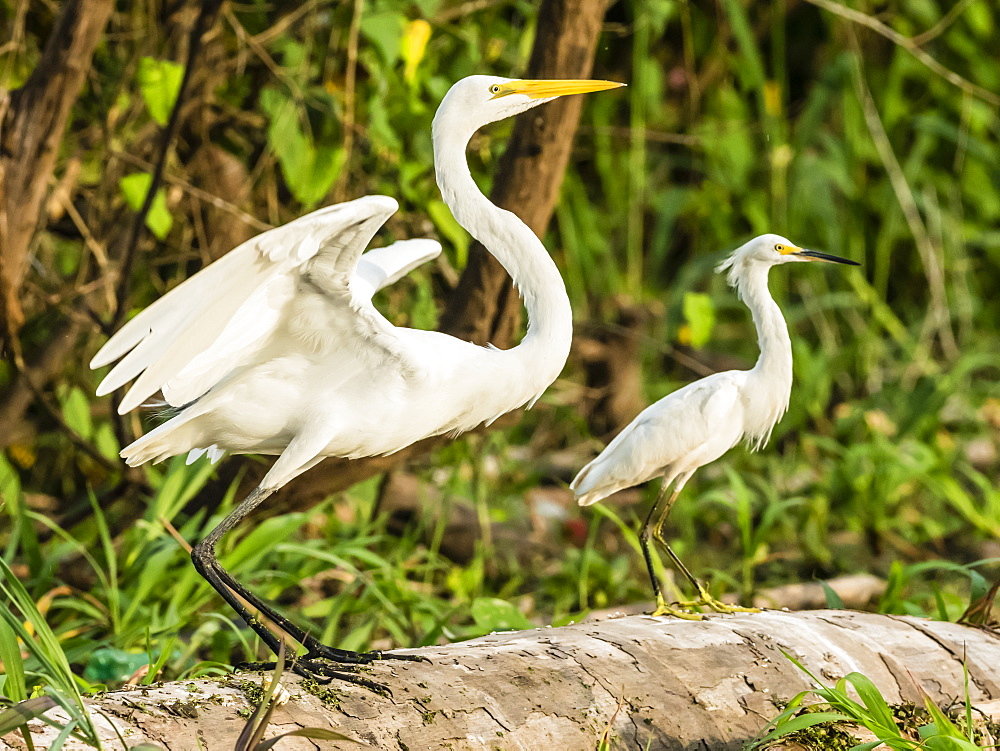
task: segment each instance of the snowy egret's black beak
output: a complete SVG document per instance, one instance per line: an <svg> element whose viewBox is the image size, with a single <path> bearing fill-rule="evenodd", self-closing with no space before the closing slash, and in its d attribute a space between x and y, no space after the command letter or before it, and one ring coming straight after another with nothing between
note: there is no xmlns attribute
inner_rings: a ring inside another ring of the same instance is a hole
<svg viewBox="0 0 1000 751"><path fill-rule="evenodd" d="M813 260L848 265L857 266L861 265L858 262L833 255L811 250L801 250L794 254L806 260Z"/></svg>

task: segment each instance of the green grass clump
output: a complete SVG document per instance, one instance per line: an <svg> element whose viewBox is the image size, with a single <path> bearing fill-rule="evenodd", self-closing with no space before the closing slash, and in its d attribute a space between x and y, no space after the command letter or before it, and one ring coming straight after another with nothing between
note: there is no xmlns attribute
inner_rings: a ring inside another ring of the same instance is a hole
<svg viewBox="0 0 1000 751"><path fill-rule="evenodd" d="M800 663L788 654L783 654L813 681L814 688L798 693L768 726L773 728L747 745L747 751L769 748L776 741L795 741L810 749L850 749L854 751L866 751L882 744L895 751L922 749L929 751L979 751L984 747L977 743L984 735L984 729L974 725L966 670L965 703L960 709L944 712L926 694L923 708L908 702L891 708L871 679L855 671L841 679L832 687L825 685ZM863 727L876 737L874 741L859 744L850 731L850 725ZM807 706L802 703L810 695L816 695L823 702Z"/></svg>

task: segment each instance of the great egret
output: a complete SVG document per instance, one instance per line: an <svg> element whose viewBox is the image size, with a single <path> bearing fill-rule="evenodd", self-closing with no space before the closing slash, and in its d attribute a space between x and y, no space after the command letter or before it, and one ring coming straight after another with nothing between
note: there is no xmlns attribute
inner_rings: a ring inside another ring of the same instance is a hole
<svg viewBox="0 0 1000 751"><path fill-rule="evenodd" d="M785 320L768 290L768 274L771 266L800 261L821 261L858 266L854 261L798 247L779 235L767 234L754 238L734 251L716 270L728 271L727 280L751 310L760 348L760 355L752 370L718 372L681 388L645 409L592 461L580 471L570 485L581 506L591 505L622 489L662 476L662 486L640 530L640 543L657 602L656 615L669 614L689 618L700 618L667 605L662 595L649 550L650 525L670 486L674 488L652 528L652 537L664 547L670 558L699 594L696 600L679 604L683 607L706 606L721 613L747 609L729 606L714 599L681 562L662 536L662 527L675 500L689 478L699 468L717 459L742 440L754 451L763 446L788 407L792 380L792 349Z"/></svg>
<svg viewBox="0 0 1000 751"><path fill-rule="evenodd" d="M510 351L478 346L441 333L392 326L369 302L377 274L361 284L351 277L367 275L362 250L398 205L391 197L371 196L320 210L248 241L177 287L126 324L93 358L92 368L123 358L98 387L102 395L139 376L118 409L124 414L158 390L180 412L121 451L130 466L187 452L278 454L278 458L258 486L191 552L195 567L276 654L280 642L243 603L243 599L305 647L306 653L294 663L295 671L379 687L353 673L359 665L383 658L414 659L380 652L359 653L328 647L275 612L222 568L214 553L218 540L277 489L329 456L353 458L391 454L427 436L462 433L536 400L561 371L570 349L572 324L570 304L559 272L536 235L513 214L492 204L479 190L466 163L465 149L473 133L486 124L520 113L561 96L606 90L623 84L588 80L520 80L474 75L452 85L435 114L432 130L437 183L455 218L499 260L522 293L529 323L524 339ZM390 264L387 275L399 272L400 264Z"/></svg>

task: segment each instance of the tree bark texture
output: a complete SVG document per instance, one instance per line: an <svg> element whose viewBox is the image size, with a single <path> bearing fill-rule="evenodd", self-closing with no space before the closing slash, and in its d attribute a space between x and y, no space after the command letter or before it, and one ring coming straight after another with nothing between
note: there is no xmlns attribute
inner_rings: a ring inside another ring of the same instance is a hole
<svg viewBox="0 0 1000 751"><path fill-rule="evenodd" d="M558 99L517 118L509 144L500 160L489 198L498 205L515 213L539 236L543 236L552 217L577 128L584 96L574 96ZM439 329L465 340L510 347L520 319L521 301L505 269L477 242L471 247L467 264L441 318ZM526 76L530 78L580 79L590 77L605 8L605 0L548 0L540 7L534 44ZM445 438L433 437L390 456L354 460L328 459L274 494L267 504L271 512L307 509L337 491L399 466L410 457L423 455L440 445ZM222 498L236 476L237 467L223 468L218 479L208 485L200 498L208 504ZM247 465L237 496L246 496L268 470L270 462Z"/></svg>
<svg viewBox="0 0 1000 751"><path fill-rule="evenodd" d="M24 320L20 297L20 289L28 267L30 244L41 216L43 203L54 168L58 151L71 109L81 90L95 49L114 6L112 0L67 0L47 41L41 60L23 87L10 93L5 102L0 99L0 302L6 323L4 335L13 336Z"/></svg>
<svg viewBox="0 0 1000 751"><path fill-rule="evenodd" d="M851 671L859 671L871 678L889 703L923 702L923 691L942 706L964 700L963 662L968 667L971 702L987 708L1000 697L1000 635L964 625L908 617L830 610L794 613L778 611L711 617L698 621L636 616L488 636L462 643L416 650L432 663L377 663L370 676L392 688L391 698L350 685L336 684L324 699L308 692L294 675L282 679L292 699L275 711L267 738L305 726L331 729L379 749L405 750L542 749L592 751L608 729L613 749L737 750L779 713L779 705L810 685L808 679L783 656L782 649L830 684ZM189 681L104 694L91 702L110 747L118 747L111 721L132 746L146 740L167 749L231 749L252 706L245 693L261 685L261 675L248 672L217 681ZM278 744L280 749L360 748L354 743L287 738ZM40 748L55 734L38 720L29 725ZM0 741L0 749L23 749L23 741L15 733Z"/></svg>

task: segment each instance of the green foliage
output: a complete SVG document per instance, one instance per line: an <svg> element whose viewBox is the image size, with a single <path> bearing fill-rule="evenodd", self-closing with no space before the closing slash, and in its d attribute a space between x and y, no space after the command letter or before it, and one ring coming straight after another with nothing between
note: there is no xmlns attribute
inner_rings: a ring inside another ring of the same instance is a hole
<svg viewBox="0 0 1000 751"><path fill-rule="evenodd" d="M140 92L153 119L161 126L166 126L170 113L174 106L184 76L184 67L167 60L159 60L149 57L141 57L136 77Z"/></svg>
<svg viewBox="0 0 1000 751"><path fill-rule="evenodd" d="M21 660L20 649L24 647L37 664L33 674L50 688L49 697L67 712L71 720L62 730L59 741L49 748L60 746L66 737L75 737L99 749L100 742L90 716L84 706L77 678L74 674L64 648L31 597L5 561L0 558L0 593L5 601L4 607L0 607L0 617L5 625L0 631L0 652L3 656L7 679L4 685L4 692L13 697L25 697L27 693L26 672ZM31 711L37 714L45 711L43 702L38 702Z"/></svg>
<svg viewBox="0 0 1000 751"><path fill-rule="evenodd" d="M702 293L692 292L685 292L683 298L683 309L684 317L689 333L689 341L685 342L696 348L701 348L710 340L715 321L715 313L714 304L710 296Z"/></svg>
<svg viewBox="0 0 1000 751"><path fill-rule="evenodd" d="M167 206L164 189L160 187L152 201L146 220L146 225L158 239L163 240L168 235L173 224L173 219ZM144 202L152 183L152 176L147 173L134 173L121 179L120 188L123 196L131 209L138 211Z"/></svg>
<svg viewBox="0 0 1000 751"><path fill-rule="evenodd" d="M296 103L276 88L267 88L261 93L260 106L268 117L268 142L280 161L284 181L296 199L306 208L312 208L324 197L341 171L346 155L337 142L319 138L312 132L308 118L304 117ZM322 93L314 92L320 100L329 98ZM328 116L335 113L327 112L327 122L334 119Z"/></svg>
<svg viewBox="0 0 1000 751"><path fill-rule="evenodd" d="M798 693L770 724L774 728L747 745L748 751L765 748L774 740L796 736L808 728L845 722L865 727L877 740L849 746L850 751L867 751L881 746L898 751L925 749L929 751L979 751L972 722L971 705L968 693L968 675L966 671L966 691L964 711L964 731L925 694L926 721L918 727L906 727L872 681L861 673L853 672L841 679L832 687L827 686L790 655L782 653L813 681L814 689ZM804 701L811 693L823 700L821 704L806 707ZM828 739L821 747L834 748ZM914 729L918 738L910 736ZM852 699L852 692L859 700Z"/></svg>

